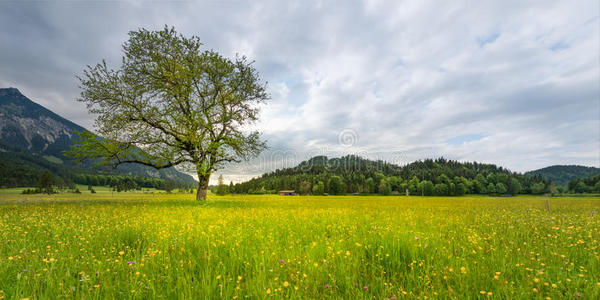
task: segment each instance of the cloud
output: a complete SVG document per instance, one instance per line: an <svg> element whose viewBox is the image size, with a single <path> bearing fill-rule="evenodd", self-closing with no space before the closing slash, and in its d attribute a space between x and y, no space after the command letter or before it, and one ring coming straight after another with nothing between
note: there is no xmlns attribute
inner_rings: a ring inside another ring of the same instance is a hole
<svg viewBox="0 0 600 300"><path fill-rule="evenodd" d="M254 161L227 167L223 172L227 180L245 178L292 164L316 154L335 156L350 153L401 163L423 158L443 156L454 159L495 163L519 172L555 164L600 165L600 27L598 3L593 1L504 1L495 3L464 1L346 1L342 2L300 1L285 2L277 1L245 2L229 1L169 2L60 2L54 3L0 2L0 85L17 87L44 106L87 127L92 127L93 118L86 113L85 107L74 101L78 94L76 75L88 64L94 64L105 58L109 64L116 66L128 31L143 27L158 30L168 23L184 34L200 36L206 46L229 56L243 54L254 60L262 78L268 81L272 100L263 109L258 127L268 141L270 150ZM355 141L351 146L339 144L339 136L345 129L355 133Z"/></svg>

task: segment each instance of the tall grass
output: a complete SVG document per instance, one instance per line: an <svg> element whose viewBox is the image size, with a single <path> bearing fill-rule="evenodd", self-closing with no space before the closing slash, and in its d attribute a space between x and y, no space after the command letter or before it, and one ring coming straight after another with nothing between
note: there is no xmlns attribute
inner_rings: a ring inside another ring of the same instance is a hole
<svg viewBox="0 0 600 300"><path fill-rule="evenodd" d="M384 197L211 196L206 203L194 202L194 195L160 194L95 194L50 196L5 194L0 199L0 298L12 299L81 298L91 299L122 298L282 298L387 299L411 297L456 298L573 298L598 299L600 295L600 200L590 199L550 198L548 211L543 197L492 198L488 197Z"/></svg>

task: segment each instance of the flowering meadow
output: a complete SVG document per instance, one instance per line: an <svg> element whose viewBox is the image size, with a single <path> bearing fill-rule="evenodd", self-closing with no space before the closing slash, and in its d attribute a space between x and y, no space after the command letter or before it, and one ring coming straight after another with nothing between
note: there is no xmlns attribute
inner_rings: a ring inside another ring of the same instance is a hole
<svg viewBox="0 0 600 300"><path fill-rule="evenodd" d="M389 299L412 298L495 299L600 299L600 200L588 198L500 197L465 197L343 196L315 197L259 195L210 196L206 203L196 202L192 194L133 194L85 193L47 196L6 194L0 196L0 299L45 299L52 298L105 299L183 298L267 299L271 298L318 299Z"/></svg>

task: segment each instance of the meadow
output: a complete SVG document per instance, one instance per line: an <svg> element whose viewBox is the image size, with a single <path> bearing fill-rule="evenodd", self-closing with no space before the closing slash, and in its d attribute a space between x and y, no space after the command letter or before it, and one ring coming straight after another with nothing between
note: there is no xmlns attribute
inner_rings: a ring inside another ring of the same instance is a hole
<svg viewBox="0 0 600 300"><path fill-rule="evenodd" d="M15 190L0 192L0 299L40 299L57 298L100 299L186 298L266 299L270 298L343 299L451 298L456 299L600 299L600 200L593 198L495 197L313 196L240 195L224 196L209 195L207 203L195 202L193 194L114 193L102 190L94 195L82 189L83 194L21 195Z"/></svg>

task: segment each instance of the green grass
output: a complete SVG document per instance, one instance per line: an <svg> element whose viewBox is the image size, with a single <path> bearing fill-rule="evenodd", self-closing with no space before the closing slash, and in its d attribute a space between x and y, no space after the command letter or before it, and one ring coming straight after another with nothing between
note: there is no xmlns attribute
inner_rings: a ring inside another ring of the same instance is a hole
<svg viewBox="0 0 600 300"><path fill-rule="evenodd" d="M545 197L406 197L400 196L380 197L340 196L318 197L281 196L210 196L206 203L195 202L191 194L112 193L107 191L91 194L80 187L84 194L26 195L2 192L0 198L0 298L10 299L83 298L90 299L123 298L215 298L374 299L406 298L404 297L515 299L575 298L596 299L600 298L600 200L592 198L549 198L547 211Z"/></svg>

